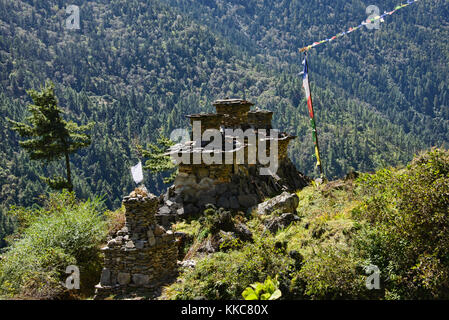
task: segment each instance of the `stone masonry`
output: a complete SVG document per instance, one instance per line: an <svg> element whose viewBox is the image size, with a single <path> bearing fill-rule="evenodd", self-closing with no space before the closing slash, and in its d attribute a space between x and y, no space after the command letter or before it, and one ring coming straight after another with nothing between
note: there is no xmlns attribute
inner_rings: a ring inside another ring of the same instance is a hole
<svg viewBox="0 0 449 320"><path fill-rule="evenodd" d="M270 136L272 112L263 110L250 110L252 103L245 100L235 99L215 100L216 114L199 114L189 115L191 123L201 121L201 133L208 129L219 129L223 145L232 144L232 149L213 151L223 159L230 158L232 163L212 164L179 164L179 171L173 185L165 193L157 197L141 189L137 189L123 199L125 210L125 226L101 249L104 253L104 268L102 272L100 282L96 287L96 299L101 299L113 295L151 292L172 278L176 273L178 254L178 247L173 232L169 229L176 220L185 218L191 215L201 214L207 204L211 204L229 210L245 210L254 208L268 197L273 197L285 191L295 191L309 185L310 179L298 171L287 155L288 143L296 137L284 132L277 135ZM276 172L270 175L259 175L260 168L265 166L258 162L251 164L248 160L249 146L255 141L248 138L239 140L227 135L226 129L254 129L256 141L266 141L270 144L276 142L278 146L278 160L279 166ZM204 154L211 151L205 148L210 141L189 141L171 148L167 155L184 153L192 160L196 153ZM244 163L237 162L237 153L244 150Z"/></svg>
<svg viewBox="0 0 449 320"><path fill-rule="evenodd" d="M124 197L123 202L125 209L125 227L118 231L115 237L108 242L106 247L102 248L104 255L104 268L102 272L100 282L96 287L96 299L101 299L111 295L124 294L131 292L148 292L159 286L172 277L176 272L178 251L172 231L167 231L161 226L156 223L155 215L158 205L158 198L143 191L137 193L133 191L130 196Z"/></svg>
<svg viewBox="0 0 449 320"><path fill-rule="evenodd" d="M255 206L266 198L278 195L284 191L293 192L302 188L309 184L310 179L298 171L288 157L287 153L289 141L297 137L281 131L277 136L271 137L269 131L272 127L271 120L274 112L263 110L250 110L254 103L239 99L216 100L213 104L216 108L217 113L197 114L186 116L190 119L192 126L194 121L201 121L201 133L208 129L220 129L223 144L232 143L231 150L222 150L214 152L223 159L222 164L192 164L195 153L205 153L210 152L205 147L210 141L195 142L191 141L173 146L166 155L185 154L190 158L190 164L180 163L178 174L172 187L168 188L167 192L159 197L159 205L156 217L160 224L167 227L177 220L202 212L207 204L212 204L218 207L234 210L246 210ZM226 129L253 129L258 139L266 139L270 145L273 140L277 139L279 168L274 175L259 175L259 169L264 166L259 163L250 164L248 160L249 139L245 138L243 143L226 134ZM244 148L245 163L239 163L235 160L237 152ZM233 154L233 163L229 164L224 161L229 152Z"/></svg>

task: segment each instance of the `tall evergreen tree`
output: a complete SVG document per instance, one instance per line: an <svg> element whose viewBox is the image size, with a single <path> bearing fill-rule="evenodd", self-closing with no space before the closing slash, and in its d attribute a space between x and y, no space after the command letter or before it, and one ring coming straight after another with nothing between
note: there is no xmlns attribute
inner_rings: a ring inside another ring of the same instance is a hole
<svg viewBox="0 0 449 320"><path fill-rule="evenodd" d="M137 146L138 152L148 159L145 164L144 169L150 170L150 172L155 173L168 172L169 176L163 179L164 183L170 183L174 181L176 176L178 172L177 165L172 162L170 156L165 154L170 147L174 145L174 142L167 138L162 135L157 139L157 144L149 143L148 145L148 149L143 149L142 146Z"/></svg>
<svg viewBox="0 0 449 320"><path fill-rule="evenodd" d="M70 154L74 153L80 149L89 146L91 142L90 136L84 132L92 128L93 123L79 126L72 121L65 121L61 116L64 112L59 106L54 91L54 83L48 82L40 92L33 90L26 91L31 97L34 104L28 105L28 109L31 114L26 119L29 124L25 122L19 122L8 119L14 131L18 132L20 136L26 139L18 143L30 154L31 160L43 160L48 162L65 158L66 172L66 178L59 176L51 178L41 177L52 188L57 190L65 188L72 192L73 188L71 176L70 159Z"/></svg>

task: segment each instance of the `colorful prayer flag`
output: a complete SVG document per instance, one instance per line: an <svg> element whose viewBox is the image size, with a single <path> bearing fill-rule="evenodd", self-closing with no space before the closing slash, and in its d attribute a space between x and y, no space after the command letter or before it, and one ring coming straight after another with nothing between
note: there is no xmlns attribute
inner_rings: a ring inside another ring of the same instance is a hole
<svg viewBox="0 0 449 320"><path fill-rule="evenodd" d="M319 152L318 139L315 120L312 100L310 86L308 73L308 69L307 56L304 57L303 63L304 67L303 74L303 85L307 102L307 106L309 114L312 131L312 136L314 141L315 149L315 154L317 161L316 165L319 167L321 177L323 174Z"/></svg>
<svg viewBox="0 0 449 320"><path fill-rule="evenodd" d="M316 46L317 46L326 42L329 42L333 40L346 34L348 34L358 29L364 25L371 23L373 23L377 20L384 22L383 18L387 15L391 15L398 10L418 1L420 0L407 0L407 3L396 6L395 9L389 12L386 12L380 16L375 16L375 17L370 19L370 18L367 19L358 26L354 28L349 28L348 31L339 33L333 37L321 41L317 41L312 44L299 49L299 52L305 52Z"/></svg>

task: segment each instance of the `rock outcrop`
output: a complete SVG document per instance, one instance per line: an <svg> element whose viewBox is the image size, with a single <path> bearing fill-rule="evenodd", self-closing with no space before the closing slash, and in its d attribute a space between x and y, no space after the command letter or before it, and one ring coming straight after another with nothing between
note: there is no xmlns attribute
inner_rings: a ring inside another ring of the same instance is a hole
<svg viewBox="0 0 449 320"><path fill-rule="evenodd" d="M267 220L264 224L265 228L274 234L275 233L279 230L288 227L291 223L295 222L300 221L300 219L296 214L290 213L283 213L281 216L272 218L272 219Z"/></svg>
<svg viewBox="0 0 449 320"><path fill-rule="evenodd" d="M271 199L259 204L257 208L257 213L261 215L266 215L270 214L275 211L282 213L296 213L296 209L299 203L299 197L294 193L283 192L283 193Z"/></svg>

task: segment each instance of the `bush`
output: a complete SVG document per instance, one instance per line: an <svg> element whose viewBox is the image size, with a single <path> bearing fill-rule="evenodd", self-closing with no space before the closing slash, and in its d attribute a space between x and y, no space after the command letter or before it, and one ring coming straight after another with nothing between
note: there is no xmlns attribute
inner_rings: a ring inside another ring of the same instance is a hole
<svg viewBox="0 0 449 320"><path fill-rule="evenodd" d="M369 293L365 285L366 276L362 270L363 262L357 259L357 257L353 256L348 248L336 246L324 247L318 248L314 255L306 261L292 283L291 291L298 291L303 293L307 298L318 299L354 299L366 297Z"/></svg>
<svg viewBox="0 0 449 320"><path fill-rule="evenodd" d="M276 300L280 298L282 294L278 287L280 283L275 279L273 280L269 277L262 283L259 282L252 284L243 291L242 296L245 300Z"/></svg>
<svg viewBox="0 0 449 320"><path fill-rule="evenodd" d="M113 236L115 236L118 231L122 229L125 225L125 208L123 205L121 208L114 211L106 211L105 214L107 221L108 231L108 235Z"/></svg>
<svg viewBox="0 0 449 320"><path fill-rule="evenodd" d="M242 299L241 294L245 288L256 282L262 282L269 276L273 278L278 274L282 272L288 272L293 260L287 256L283 250L277 248L273 239L265 239L257 238L254 243L250 243L241 249L228 252L228 253L219 252L209 256L199 261L194 269L186 271L182 276L183 280L182 284L175 284L172 290L175 291L174 299L193 299L199 297L204 297L207 299Z"/></svg>
<svg viewBox="0 0 449 320"><path fill-rule="evenodd" d="M365 175L358 180L365 189L369 198L353 213L356 219L369 221L369 226L360 231L356 244L360 254L374 263L379 263L378 267L383 269L384 278L387 294L399 298L429 299L441 298L445 299L449 298L449 151L433 149L414 159L406 169L399 171L382 171L372 175Z"/></svg>
<svg viewBox="0 0 449 320"><path fill-rule="evenodd" d="M82 292L90 292L93 288L93 277L97 282L102 263L98 248L100 244L105 238L107 231L107 225L101 213L103 205L99 198L77 203L71 193L64 192L60 194L52 194L45 208L36 210L36 216L26 220L26 226L22 231L19 239L14 242L8 249L0 263L0 294L12 296L30 296L34 298L58 298L65 292L64 288L58 283L68 276L65 272L67 265L77 265L80 270L81 286Z"/></svg>

